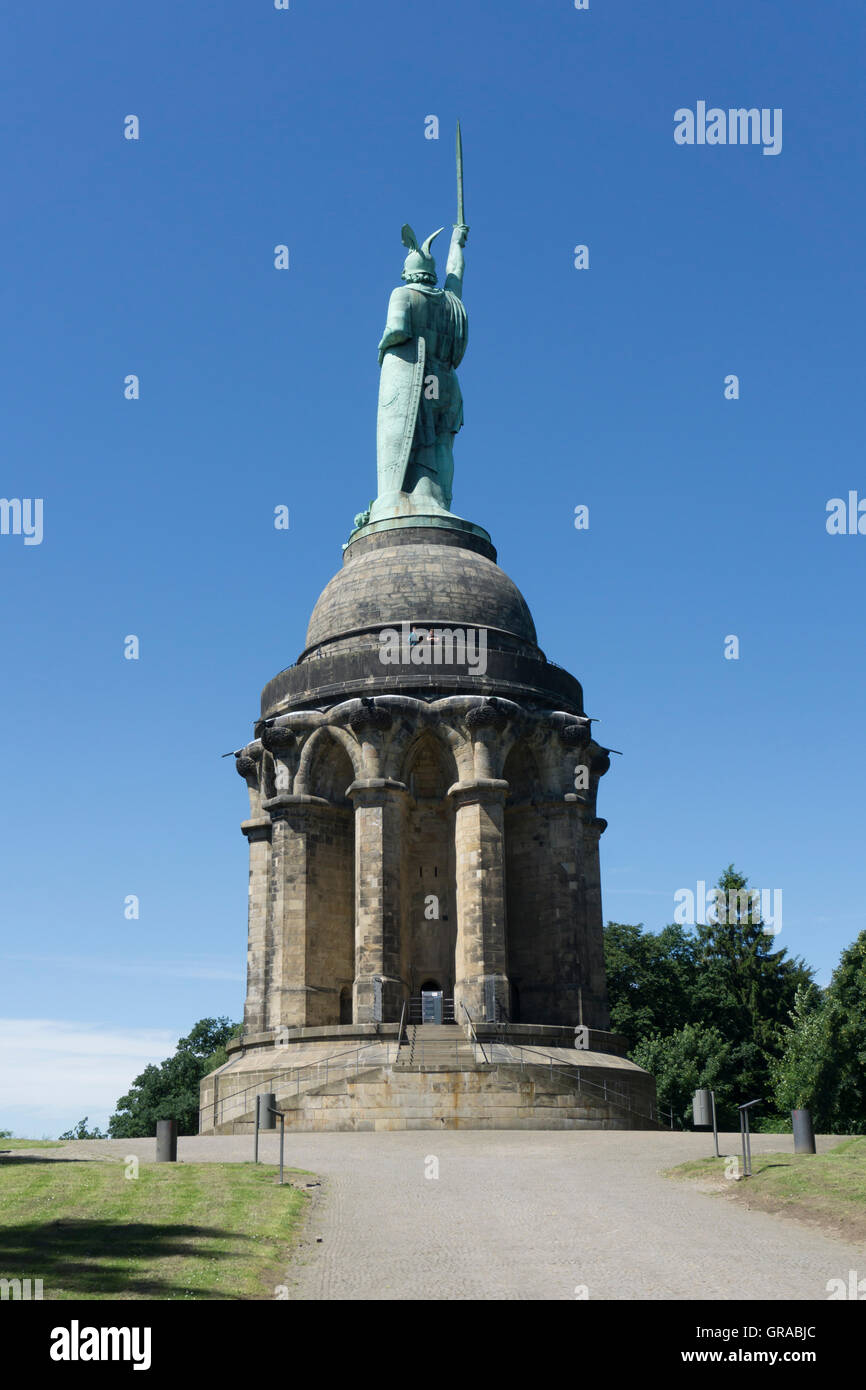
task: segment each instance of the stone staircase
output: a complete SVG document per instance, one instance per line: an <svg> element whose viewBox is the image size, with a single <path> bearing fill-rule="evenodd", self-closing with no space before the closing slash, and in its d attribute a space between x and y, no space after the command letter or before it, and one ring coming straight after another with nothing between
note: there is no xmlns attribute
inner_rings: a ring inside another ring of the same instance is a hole
<svg viewBox="0 0 866 1390"><path fill-rule="evenodd" d="M401 1046L395 1066L401 1070L447 1070L454 1071L473 1070L484 1063L479 1050L477 1062L475 1049L462 1028L457 1024L418 1024L408 1026L406 1039Z"/></svg>
<svg viewBox="0 0 866 1390"><path fill-rule="evenodd" d="M287 1141L292 1132L472 1129L657 1129L656 1123L577 1091L568 1078L543 1066L522 1068L508 1065L476 1066L471 1061L457 1070L452 1062L441 1065L412 1065L401 1063L359 1072L289 1099L280 1108L285 1111Z"/></svg>

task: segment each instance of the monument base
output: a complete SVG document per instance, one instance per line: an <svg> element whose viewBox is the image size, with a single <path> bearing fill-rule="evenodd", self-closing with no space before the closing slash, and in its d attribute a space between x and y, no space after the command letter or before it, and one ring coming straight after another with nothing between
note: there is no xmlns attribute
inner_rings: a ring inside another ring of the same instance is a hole
<svg viewBox="0 0 866 1390"><path fill-rule="evenodd" d="M236 1045L228 1062L201 1082L200 1134L252 1133L255 1121L255 1097L258 1092L273 1092L287 1129L296 1132L423 1129L658 1129L654 1078L619 1053L624 1042L615 1035L589 1031L590 1051L573 1047L574 1029L527 1025L483 1025L474 1037L457 1025L420 1026L403 1033L398 1045L398 1024L372 1024L296 1029L282 1033L276 1044L263 1034Z"/></svg>

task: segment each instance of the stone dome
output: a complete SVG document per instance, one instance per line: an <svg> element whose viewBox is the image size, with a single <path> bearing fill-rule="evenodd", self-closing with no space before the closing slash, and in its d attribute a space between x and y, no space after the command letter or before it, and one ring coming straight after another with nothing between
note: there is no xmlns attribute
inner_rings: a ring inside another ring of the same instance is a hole
<svg viewBox="0 0 866 1390"><path fill-rule="evenodd" d="M304 648L294 665L278 673L262 690L261 718L265 720L303 707L325 708L357 696L407 694L427 699L466 694L503 697L583 715L583 696L578 680L549 661L538 647L532 614L516 585L496 563L496 552L486 533L471 525L424 524L368 528L353 538L344 553L343 567L325 587L312 612ZM441 661L387 663L382 661L381 631L404 623L419 627L483 632L484 661L451 657L443 647Z"/></svg>
<svg viewBox="0 0 866 1390"><path fill-rule="evenodd" d="M441 530L427 532L414 528L400 532L390 531L355 542L345 552L344 565L324 589L313 610L306 637L306 651L327 645L352 633L407 622L455 627L479 627L498 631L520 644L537 645L536 631L529 607L515 584L494 561L493 547L477 538Z"/></svg>

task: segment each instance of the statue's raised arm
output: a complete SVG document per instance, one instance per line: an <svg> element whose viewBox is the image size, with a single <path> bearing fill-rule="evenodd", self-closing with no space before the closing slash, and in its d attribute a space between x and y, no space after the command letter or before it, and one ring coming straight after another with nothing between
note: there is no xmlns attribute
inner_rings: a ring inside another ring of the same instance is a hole
<svg viewBox="0 0 866 1390"><path fill-rule="evenodd" d="M463 248L465 247L469 229L465 224L455 224L453 229L451 243L446 268L445 289L450 291L462 298L462 291L465 263Z"/></svg>

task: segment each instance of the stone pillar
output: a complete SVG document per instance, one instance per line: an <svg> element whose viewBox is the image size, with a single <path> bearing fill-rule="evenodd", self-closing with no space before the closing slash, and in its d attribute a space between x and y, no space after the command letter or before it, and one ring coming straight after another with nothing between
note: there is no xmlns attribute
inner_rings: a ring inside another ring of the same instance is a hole
<svg viewBox="0 0 866 1390"><path fill-rule="evenodd" d="M593 1018L589 1025L607 1032L610 1028L610 1013L607 993L603 938L603 916L600 877L599 839L607 825L606 820L596 817L583 819L584 849L584 886L585 890L588 955L585 973L584 1000L588 989Z"/></svg>
<svg viewBox="0 0 866 1390"><path fill-rule="evenodd" d="M407 796L405 784L389 779L375 778L354 781L347 791L355 807L355 939L356 953L353 1012L354 1022L399 1022L402 1005L408 992L403 932L405 887L403 869Z"/></svg>
<svg viewBox="0 0 866 1390"><path fill-rule="evenodd" d="M584 1024L606 1032L611 1028L604 958L602 899L601 895L599 841L608 822L595 816L577 796L570 795L565 797L568 816L569 837L573 850L573 859L564 862L574 863L576 872L569 885L574 902L574 911L582 928L578 941L582 1013Z"/></svg>
<svg viewBox="0 0 866 1390"><path fill-rule="evenodd" d="M475 1022L494 1021L494 1000L507 1010L509 1003L507 964L504 851L504 803L509 784L502 779L478 778L454 784L448 791L455 804L457 931L455 976L455 1016L461 1024L466 1020L459 1005L464 1004Z"/></svg>
<svg viewBox="0 0 866 1390"><path fill-rule="evenodd" d="M244 1018L245 1033L258 1033L266 1028L270 960L268 898L271 845L271 822L269 816L261 816L242 822L241 829L249 844L248 941L247 966L247 985Z"/></svg>
<svg viewBox="0 0 866 1390"><path fill-rule="evenodd" d="M270 965L265 1026L272 1029L308 1025L308 1004L307 953L309 925L308 899L310 848L308 839L312 814L319 806L329 806L328 802L316 797L281 792L263 802L263 808L269 812L272 824L271 836L269 915L269 947Z"/></svg>

